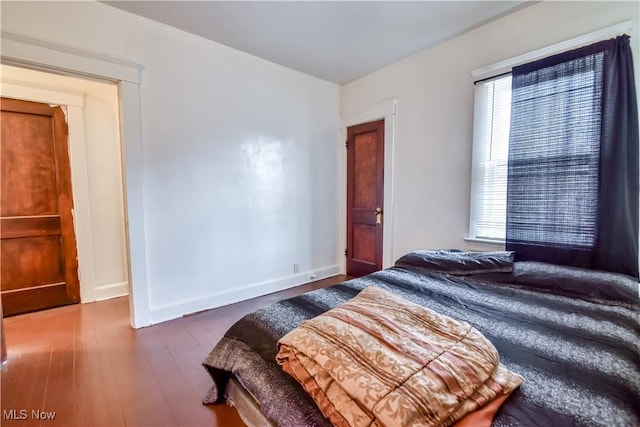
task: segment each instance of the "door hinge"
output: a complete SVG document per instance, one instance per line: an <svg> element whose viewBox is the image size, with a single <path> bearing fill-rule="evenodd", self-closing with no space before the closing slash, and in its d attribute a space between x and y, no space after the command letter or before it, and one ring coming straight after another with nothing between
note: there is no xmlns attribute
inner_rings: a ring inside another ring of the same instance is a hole
<svg viewBox="0 0 640 427"><path fill-rule="evenodd" d="M345 142L345 148L349 149L348 148L348 139L346 139Z"/></svg>
<svg viewBox="0 0 640 427"><path fill-rule="evenodd" d="M344 255L346 258L348 254L348 250L346 248L344 251Z"/></svg>

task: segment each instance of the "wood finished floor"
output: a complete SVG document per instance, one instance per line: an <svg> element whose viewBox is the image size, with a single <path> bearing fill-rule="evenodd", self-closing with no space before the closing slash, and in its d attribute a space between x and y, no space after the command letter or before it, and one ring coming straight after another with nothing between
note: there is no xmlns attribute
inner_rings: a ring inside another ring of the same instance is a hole
<svg viewBox="0 0 640 427"><path fill-rule="evenodd" d="M214 426L227 427L244 426L236 411L227 405L202 405L200 401L212 383L200 364L226 330L243 315L270 303L347 280L348 276L338 276L224 307L199 313L134 331L129 325L128 297L124 297L93 303L69 306L5 318L5 330L9 363L0 371L1 426ZM37 420L32 411L56 412L54 420ZM20 418L26 413L28 419L7 419Z"/></svg>

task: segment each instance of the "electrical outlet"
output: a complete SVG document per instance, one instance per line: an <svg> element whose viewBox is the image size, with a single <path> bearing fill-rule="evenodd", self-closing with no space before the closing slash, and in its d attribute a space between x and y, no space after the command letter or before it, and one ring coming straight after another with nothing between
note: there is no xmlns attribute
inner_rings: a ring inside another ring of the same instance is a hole
<svg viewBox="0 0 640 427"><path fill-rule="evenodd" d="M297 273L299 273L300 269L300 265L294 263L293 266L293 270L294 274Z"/></svg>

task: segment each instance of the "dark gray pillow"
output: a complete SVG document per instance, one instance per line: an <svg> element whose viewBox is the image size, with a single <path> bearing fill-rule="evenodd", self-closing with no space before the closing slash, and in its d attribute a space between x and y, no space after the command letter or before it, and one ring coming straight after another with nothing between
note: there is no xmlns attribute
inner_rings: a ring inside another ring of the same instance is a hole
<svg viewBox="0 0 640 427"><path fill-rule="evenodd" d="M467 275L487 273L507 273L512 271L513 259L513 252L508 251L490 252L465 252L446 250L429 251L427 250L419 250L407 254L398 259L395 264L396 267L411 269L417 269L428 272L449 274L456 275Z"/></svg>

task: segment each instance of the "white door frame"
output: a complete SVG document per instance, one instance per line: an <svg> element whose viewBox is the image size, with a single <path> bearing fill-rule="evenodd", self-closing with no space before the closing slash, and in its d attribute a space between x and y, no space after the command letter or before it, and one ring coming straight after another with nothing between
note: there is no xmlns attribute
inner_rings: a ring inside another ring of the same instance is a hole
<svg viewBox="0 0 640 427"><path fill-rule="evenodd" d="M143 163L142 136L140 103L141 65L128 61L100 54L6 32L1 32L2 49L0 53L0 63L51 72L56 72L78 77L90 77L117 82L120 106L120 126L123 162L123 174L125 210L125 226L127 242L130 296L130 322L133 329L150 325L149 293L147 280L145 236L144 230L143 175Z"/></svg>
<svg viewBox="0 0 640 427"><path fill-rule="evenodd" d="M345 115L342 120L343 141L347 141L347 128L355 125L384 119L384 192L383 215L384 226L383 231L383 268L391 267L394 263L393 246L393 219L394 215L393 190L395 135L395 122L397 114L397 99L391 99ZM341 215L340 222L340 243L339 254L342 254L347 245L347 225L346 221L347 213L347 155L346 150L342 150L341 161L341 191L340 211ZM344 256L341 263L343 274L346 274L346 259Z"/></svg>

